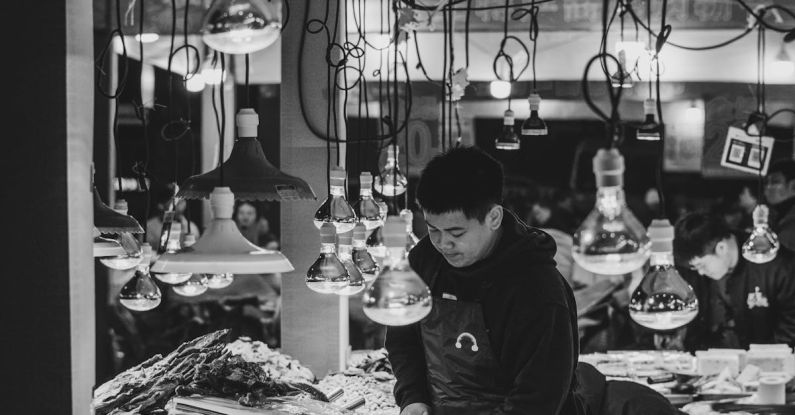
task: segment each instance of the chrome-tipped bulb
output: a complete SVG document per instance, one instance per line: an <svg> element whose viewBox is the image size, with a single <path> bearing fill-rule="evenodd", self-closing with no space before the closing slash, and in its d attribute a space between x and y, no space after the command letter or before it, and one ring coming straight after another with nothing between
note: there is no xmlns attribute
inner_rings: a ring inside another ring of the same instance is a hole
<svg viewBox="0 0 795 415"><path fill-rule="evenodd" d="M373 180L372 175L368 172L362 172L360 175L360 194L354 208L360 222L369 230L374 229L383 225L385 219L386 213L382 211L381 207L377 201L372 197L372 184Z"/></svg>
<svg viewBox="0 0 795 415"><path fill-rule="evenodd" d="M645 230L626 205L623 187L624 158L616 149L600 149L593 160L597 188L596 205L573 235L573 258L583 268L596 274L611 275L622 275L640 268L649 257L649 241Z"/></svg>
<svg viewBox="0 0 795 415"><path fill-rule="evenodd" d="M256 0L214 0L205 14L202 23L202 41L213 49L229 54L247 54L259 51L276 42L280 35L282 27L282 21L279 2L275 2Z"/></svg>
<svg viewBox="0 0 795 415"><path fill-rule="evenodd" d="M350 278L348 286L336 292L336 294L346 296L356 295L364 290L365 286L365 281L362 272L354 261L352 256L353 252L353 234L353 230L339 235L338 242L337 255L339 259L343 264L348 273Z"/></svg>
<svg viewBox="0 0 795 415"><path fill-rule="evenodd" d="M648 99L644 101L644 108L645 118L643 123L637 129L637 140L654 141L660 141L662 129L655 119L656 109L656 102L652 99Z"/></svg>
<svg viewBox="0 0 795 415"><path fill-rule="evenodd" d="M306 273L306 285L312 290L322 294L334 294L347 287L350 281L350 276L344 265L337 256L335 244L336 240L336 232L334 226L329 223L324 223L320 228L321 247L319 256Z"/></svg>
<svg viewBox="0 0 795 415"><path fill-rule="evenodd" d="M366 226L360 223L355 226L353 230L353 237L352 242L353 250L352 257L354 262L360 269L365 282L370 282L374 280L380 269L378 264L368 250L366 244Z"/></svg>
<svg viewBox="0 0 795 415"><path fill-rule="evenodd" d="M541 100L540 96L536 93L533 93L529 95L528 101L531 113L529 117L522 123L521 134L524 136L543 136L548 135L548 131L546 123L539 117L539 111Z"/></svg>
<svg viewBox="0 0 795 415"><path fill-rule="evenodd" d="M205 293L208 289L208 277L204 274L192 274L188 280L180 284L172 286L174 292L182 296L191 297L197 296Z"/></svg>
<svg viewBox="0 0 795 415"><path fill-rule="evenodd" d="M674 330L689 323L697 316L699 307L696 295L692 287L680 276L673 263L673 246L674 232L673 228L668 220L653 220L648 230L648 236L651 241L651 256L650 267L638 286L632 294L629 306L629 313L631 318L640 325L653 330L662 331Z"/></svg>
<svg viewBox="0 0 795 415"><path fill-rule="evenodd" d="M161 241L162 246L164 246L163 253L176 253L182 248L181 239L181 224L178 222L172 222L168 231L164 231ZM152 272L152 275L159 280L165 283L173 285L182 283L191 278L192 273L175 273L171 272L167 273L156 273Z"/></svg>
<svg viewBox="0 0 795 415"><path fill-rule="evenodd" d="M389 256L384 267L377 277L365 291L363 298L363 310L366 316L377 323L392 326L402 326L415 323L423 319L430 313L432 306L431 292L428 286L410 266L405 254L405 243L406 239L405 222L398 217L388 217L383 229Z"/></svg>
<svg viewBox="0 0 795 415"><path fill-rule="evenodd" d="M503 121L503 126L501 131L495 140L495 148L499 150L520 150L520 141L514 129L514 112L510 109L505 111Z"/></svg>
<svg viewBox="0 0 795 415"><path fill-rule="evenodd" d="M408 185L408 180L400 170L398 160L399 150L394 146L391 145L387 147L387 159L384 167L374 181L374 190L385 197L394 197L404 193Z"/></svg>
<svg viewBox="0 0 795 415"><path fill-rule="evenodd" d="M122 305L127 308L134 311L146 311L154 309L161 303L162 295L160 290L149 274L149 267L152 254L151 246L146 242L142 248L142 257L131 279L126 282L119 292L119 300Z"/></svg>
<svg viewBox="0 0 795 415"><path fill-rule="evenodd" d="M333 168L330 173L330 194L317 210L314 216L314 223L317 228L321 228L324 223L329 223L335 226L337 233L343 233L353 229L357 221L357 217L353 209L348 202L345 195L345 189L346 171L340 168Z"/></svg>
<svg viewBox="0 0 795 415"><path fill-rule="evenodd" d="M742 246L742 254L744 258L751 262L758 263L765 263L773 260L777 255L780 245L777 235L769 227L768 222L769 210L766 205L761 204L756 206L752 214L754 226L752 233Z"/></svg>

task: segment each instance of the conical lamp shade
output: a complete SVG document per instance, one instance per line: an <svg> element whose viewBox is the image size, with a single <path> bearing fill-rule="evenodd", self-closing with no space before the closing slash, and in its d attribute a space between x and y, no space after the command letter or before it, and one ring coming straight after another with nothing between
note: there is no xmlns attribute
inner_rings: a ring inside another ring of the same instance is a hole
<svg viewBox="0 0 795 415"><path fill-rule="evenodd" d="M144 231L140 224L131 216L121 214L112 209L102 201L95 187L93 191L94 201L94 205L93 209L94 215L94 226L100 233L105 234L136 233L143 233Z"/></svg>
<svg viewBox="0 0 795 415"><path fill-rule="evenodd" d="M236 120L239 138L235 142L229 158L223 164L224 179L223 186L228 186L238 200L282 201L287 200L315 200L316 196L311 187L302 179L283 173L268 161L257 138L258 115L250 108L243 108L238 113ZM189 199L207 198L220 181L220 167L209 172L187 178L177 196Z"/></svg>
<svg viewBox="0 0 795 415"><path fill-rule="evenodd" d="M262 249L252 244L241 234L232 218L234 207L234 196L228 187L217 187L211 193L210 202L213 213L213 219L206 231L195 244L176 253L164 253L152 266L150 271L158 273L195 273L218 274L222 273L243 274L276 273L294 271L293 267L289 260L278 251Z"/></svg>

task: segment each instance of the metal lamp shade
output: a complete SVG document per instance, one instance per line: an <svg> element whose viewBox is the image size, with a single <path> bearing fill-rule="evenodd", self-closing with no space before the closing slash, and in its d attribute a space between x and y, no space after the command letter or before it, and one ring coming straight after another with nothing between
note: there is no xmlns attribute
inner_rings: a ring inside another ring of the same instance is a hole
<svg viewBox="0 0 795 415"><path fill-rule="evenodd" d="M94 215L94 226L101 234L139 233L143 233L144 231L140 224L131 216L121 214L112 209L102 201L95 187L93 191L94 201L94 205L93 209Z"/></svg>
<svg viewBox="0 0 795 415"><path fill-rule="evenodd" d="M289 260L278 251L263 249L249 242L240 232L232 219L234 196L228 187L218 187L213 190L209 198L214 218L205 232L195 244L176 253L166 253L160 256L151 268L151 272L164 273L196 273L219 274L223 273L242 274L278 273L295 270Z"/></svg>
<svg viewBox="0 0 795 415"><path fill-rule="evenodd" d="M229 187L237 200L281 201L288 200L315 200L316 196L311 187L302 179L283 173L268 161L260 144L255 137L242 137L236 140L229 158L223 164L224 179L222 184ZM188 178L182 186L177 196L189 199L198 199L207 198L215 187L220 183L220 167L208 172Z"/></svg>

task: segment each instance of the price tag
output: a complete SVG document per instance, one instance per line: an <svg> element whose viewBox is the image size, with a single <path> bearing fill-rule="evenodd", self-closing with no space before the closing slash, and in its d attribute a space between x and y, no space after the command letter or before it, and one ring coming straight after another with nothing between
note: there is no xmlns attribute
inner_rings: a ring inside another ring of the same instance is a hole
<svg viewBox="0 0 795 415"><path fill-rule="evenodd" d="M733 127L729 127L721 159L721 166L753 174L760 174L761 168L761 175L766 175L769 164L774 142L772 137L765 136L761 137L761 147L759 137L747 135L741 128Z"/></svg>

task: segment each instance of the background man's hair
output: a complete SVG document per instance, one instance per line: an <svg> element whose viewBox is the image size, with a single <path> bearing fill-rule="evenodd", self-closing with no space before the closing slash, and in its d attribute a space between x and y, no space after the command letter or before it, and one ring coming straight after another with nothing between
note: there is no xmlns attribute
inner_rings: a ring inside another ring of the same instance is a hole
<svg viewBox="0 0 795 415"><path fill-rule="evenodd" d="M775 173L781 173L785 178L787 182L795 179L795 160L791 159L782 159L773 162L767 172L767 177Z"/></svg>
<svg viewBox="0 0 795 415"><path fill-rule="evenodd" d="M716 216L700 212L695 212L687 215L678 220L675 226L674 255L677 263L683 266L688 266L694 258L713 253L718 242L732 235L730 228L723 219Z"/></svg>
<svg viewBox="0 0 795 415"><path fill-rule="evenodd" d="M503 178L502 165L495 159L483 151L475 147L457 147L434 157L427 165L421 175L417 189L417 200L422 209L428 213L441 214L460 210L468 218L483 221L491 208L496 204L502 204Z"/></svg>

